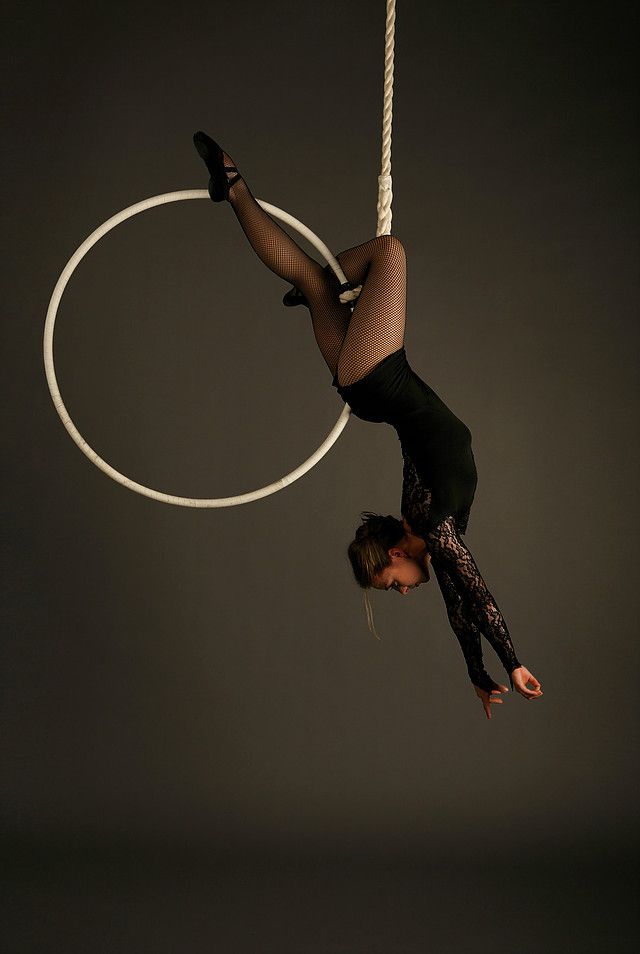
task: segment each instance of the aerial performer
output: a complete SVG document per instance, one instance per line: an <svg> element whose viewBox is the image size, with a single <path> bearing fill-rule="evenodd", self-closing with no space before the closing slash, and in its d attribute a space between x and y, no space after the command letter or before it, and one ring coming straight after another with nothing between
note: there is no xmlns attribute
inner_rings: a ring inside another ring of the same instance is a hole
<svg viewBox="0 0 640 954"><path fill-rule="evenodd" d="M431 566L443 596L449 621L462 649L471 681L488 718L508 686L494 682L483 665L481 634L489 641L508 674L511 686L529 701L542 696L541 683L518 659L505 621L462 537L466 531L477 482L470 430L410 367L404 347L406 292L406 262L403 244L392 234L381 235L336 256L347 280L342 286L331 269L322 266L299 247L254 198L244 178L229 155L203 131L195 133L194 143L210 174L208 192L214 203L228 200L255 253L270 270L293 286L282 299L286 306L303 305L309 309L315 338L339 394L361 420L391 424L398 434L403 456L402 519L366 512L347 551L356 581L362 589L392 590L405 596L429 580ZM344 300L359 289L355 304Z"/></svg>

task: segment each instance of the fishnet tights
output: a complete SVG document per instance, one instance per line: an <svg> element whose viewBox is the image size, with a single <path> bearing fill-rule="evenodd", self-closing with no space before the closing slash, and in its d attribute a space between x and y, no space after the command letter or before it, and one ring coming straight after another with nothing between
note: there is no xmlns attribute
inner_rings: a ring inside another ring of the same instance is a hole
<svg viewBox="0 0 640 954"><path fill-rule="evenodd" d="M363 288L354 308L338 301L338 281L300 248L296 243L256 202L244 180L240 179L230 187L229 201L253 249L265 265L277 275L294 285L303 293L309 304L314 332L320 351L331 372L342 386L355 383L371 371L381 360L402 347L404 338L406 295L406 264L403 246L394 236L384 235L339 254L338 259L348 281ZM234 165L233 160L225 154L225 166Z"/></svg>

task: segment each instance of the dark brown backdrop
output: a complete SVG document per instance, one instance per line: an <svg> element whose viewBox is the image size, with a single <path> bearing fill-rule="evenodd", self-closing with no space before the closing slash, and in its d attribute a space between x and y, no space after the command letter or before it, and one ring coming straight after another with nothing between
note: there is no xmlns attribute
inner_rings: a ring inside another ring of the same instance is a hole
<svg viewBox="0 0 640 954"><path fill-rule="evenodd" d="M343 552L362 509L398 512L401 462L394 433L354 420L330 456L289 490L247 507L204 512L165 507L125 491L93 468L68 438L52 407L42 369L41 338L47 303L60 270L80 241L111 214L149 195L207 184L190 135L202 127L227 145L258 195L302 218L337 251L373 233L382 103L383 2L64 2L8 4L6 74L4 353L8 548L3 672L5 828L10 849L11 951L192 951L207 943L228 951L366 952L502 950L604 950L617 921L618 951L630 943L626 862L634 839L637 637L636 436L637 141L632 98L631 44L636 25L631 5L566 2L399 2L394 137L394 231L407 246L409 269L408 353L416 369L472 429L480 480L467 540L509 622L519 656L543 682L545 698L530 705L513 696L486 723L434 585L414 599L374 598L382 644L371 639ZM255 260L229 208L195 201L151 211L120 227L89 254L64 295L55 343L61 391L81 431L105 459L143 483L194 496L227 495L272 481L310 454L341 411L302 309L286 312L279 300L286 287ZM488 668L503 677L488 646Z"/></svg>

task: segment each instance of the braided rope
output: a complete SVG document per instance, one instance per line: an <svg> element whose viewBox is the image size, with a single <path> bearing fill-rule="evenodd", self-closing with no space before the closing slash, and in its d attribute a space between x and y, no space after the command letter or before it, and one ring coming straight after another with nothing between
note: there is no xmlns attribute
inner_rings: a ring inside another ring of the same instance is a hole
<svg viewBox="0 0 640 954"><path fill-rule="evenodd" d="M391 146L392 134L394 64L396 0L387 0L386 9L384 73L383 115L381 172L378 178L377 221L376 236L391 234L392 210ZM341 303L355 303L363 286L352 287L348 282L343 282L339 299Z"/></svg>
<svg viewBox="0 0 640 954"><path fill-rule="evenodd" d="M377 226L376 235L391 234L392 209L391 146L392 134L394 58L395 24L396 0L387 0L385 35L385 58L383 116L381 173L378 179Z"/></svg>

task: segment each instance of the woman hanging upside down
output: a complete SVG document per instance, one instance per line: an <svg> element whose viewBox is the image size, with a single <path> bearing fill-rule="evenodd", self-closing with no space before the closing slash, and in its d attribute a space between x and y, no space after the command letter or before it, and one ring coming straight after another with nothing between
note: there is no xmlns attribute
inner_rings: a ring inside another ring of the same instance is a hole
<svg viewBox="0 0 640 954"><path fill-rule="evenodd" d="M404 248L396 237L385 234L339 254L338 260L351 287L363 286L354 307L339 300L341 288L333 272L308 256L258 204L229 156L204 132L194 134L195 146L210 172L209 193L214 202L229 201L254 251L269 269L295 286L282 299L286 305L304 304L309 308L316 342L334 378L334 387L356 415L364 420L390 423L398 432L404 460L402 508L403 519L366 513L348 552L356 580L363 589L393 590L404 595L428 580L430 564L442 592L450 624L461 646L473 686L489 719L492 703L502 703L501 695L509 689L493 681L483 666L481 634L490 642L509 676L511 684L526 700L542 696L541 684L517 658L503 617L461 536L465 533L477 482L470 431L409 367L404 348L406 273Z"/></svg>

